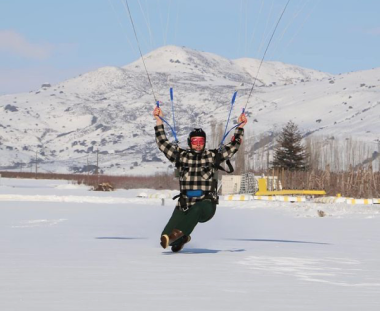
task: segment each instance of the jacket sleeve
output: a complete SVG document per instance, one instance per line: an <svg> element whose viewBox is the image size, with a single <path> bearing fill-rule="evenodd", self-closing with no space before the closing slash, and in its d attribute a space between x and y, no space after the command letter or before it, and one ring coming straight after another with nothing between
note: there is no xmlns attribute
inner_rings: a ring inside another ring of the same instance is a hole
<svg viewBox="0 0 380 311"><path fill-rule="evenodd" d="M221 157L221 162L222 162L231 158L238 150L240 146L242 139L244 135L244 129L242 128L238 128L238 126L235 130L234 135L230 143L227 144L223 146L222 150L220 151Z"/></svg>
<svg viewBox="0 0 380 311"><path fill-rule="evenodd" d="M179 147L174 144L170 143L167 138L165 133L164 126L162 125L158 125L154 127L155 131L155 138L157 145L161 152L163 152L167 159L172 162L176 162L177 153L181 151Z"/></svg>

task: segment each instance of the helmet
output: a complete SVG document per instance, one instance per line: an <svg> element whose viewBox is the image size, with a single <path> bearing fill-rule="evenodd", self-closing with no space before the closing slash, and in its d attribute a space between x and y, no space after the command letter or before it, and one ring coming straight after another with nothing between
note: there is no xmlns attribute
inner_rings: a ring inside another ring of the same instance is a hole
<svg viewBox="0 0 380 311"><path fill-rule="evenodd" d="M188 144L191 149L191 138L194 137L204 137L205 141L206 144L206 133L200 128L194 128L193 131L190 132L188 139Z"/></svg>

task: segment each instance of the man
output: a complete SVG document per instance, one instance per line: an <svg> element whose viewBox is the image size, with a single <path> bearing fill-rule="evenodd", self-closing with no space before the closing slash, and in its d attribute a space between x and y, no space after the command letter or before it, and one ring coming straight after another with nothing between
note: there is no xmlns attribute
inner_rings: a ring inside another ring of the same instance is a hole
<svg viewBox="0 0 380 311"><path fill-rule="evenodd" d="M220 163L229 159L238 151L244 132L243 128L247 122L245 114L241 114L238 120L239 125L236 129L231 142L226 145L220 150L209 150L205 149L206 139L206 133L201 129L195 129L189 134L188 141L189 149L183 149L169 142L165 133L162 119L163 115L162 110L157 106L152 113L156 119L155 135L158 148L164 153L168 160L175 164L179 172L180 193L178 202L169 221L162 232L160 245L165 249L170 245L173 252L178 252L183 248L184 244L189 242L191 238L190 235L197 224L209 221L215 215L217 200L217 195L216 182L213 177L218 168Z"/></svg>

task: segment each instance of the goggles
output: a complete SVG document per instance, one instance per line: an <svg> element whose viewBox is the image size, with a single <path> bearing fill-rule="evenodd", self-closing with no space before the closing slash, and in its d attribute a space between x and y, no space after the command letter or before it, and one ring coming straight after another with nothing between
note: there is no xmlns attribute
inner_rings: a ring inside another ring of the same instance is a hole
<svg viewBox="0 0 380 311"><path fill-rule="evenodd" d="M203 137L192 137L191 140L191 144L194 145L204 145L205 143L205 138Z"/></svg>

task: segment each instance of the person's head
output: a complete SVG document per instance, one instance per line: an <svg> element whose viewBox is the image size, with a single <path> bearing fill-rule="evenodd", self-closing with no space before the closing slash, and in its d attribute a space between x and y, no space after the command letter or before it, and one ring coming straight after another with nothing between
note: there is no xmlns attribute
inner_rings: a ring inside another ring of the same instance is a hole
<svg viewBox="0 0 380 311"><path fill-rule="evenodd" d="M188 144L191 149L197 152L200 152L204 150L206 142L206 133L200 128L196 129L194 129L194 130L190 132L188 139Z"/></svg>

